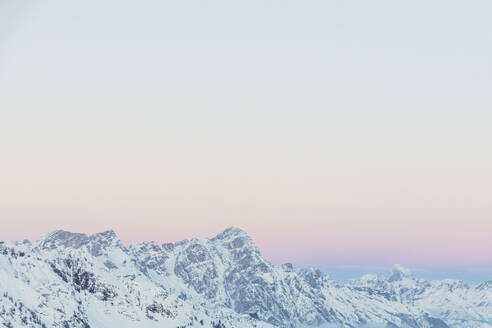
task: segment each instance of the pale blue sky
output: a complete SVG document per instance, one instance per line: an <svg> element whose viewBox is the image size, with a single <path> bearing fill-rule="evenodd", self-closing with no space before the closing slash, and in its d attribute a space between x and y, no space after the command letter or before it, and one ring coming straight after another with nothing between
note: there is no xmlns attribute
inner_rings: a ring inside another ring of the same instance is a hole
<svg viewBox="0 0 492 328"><path fill-rule="evenodd" d="M422 269L491 269L492 210L490 204L492 189L492 1L128 1L0 0L0 207L0 218L6 218L0 238L34 238L57 228L90 232L114 228L125 242L154 238L163 241L209 236L232 224L246 229L271 260L326 265L386 266L395 263Z"/></svg>

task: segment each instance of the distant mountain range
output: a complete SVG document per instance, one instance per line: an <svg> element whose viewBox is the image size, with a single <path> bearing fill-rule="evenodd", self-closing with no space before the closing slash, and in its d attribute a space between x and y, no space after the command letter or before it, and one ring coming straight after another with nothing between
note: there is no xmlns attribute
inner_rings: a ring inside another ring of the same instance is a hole
<svg viewBox="0 0 492 328"><path fill-rule="evenodd" d="M348 284L339 284L315 268L299 269L290 264L276 266L265 260L252 240L243 230L229 227L214 238L202 240L195 239L159 245L153 242L146 242L125 247L112 230L88 236L59 230L49 234L33 244L27 241L13 243L0 241L0 325L7 327L93 327L141 328L162 327L264 328L283 327L346 327L479 328L492 327L492 280L473 287L457 280L427 281L415 278L410 271L395 265L385 276L366 275Z"/></svg>

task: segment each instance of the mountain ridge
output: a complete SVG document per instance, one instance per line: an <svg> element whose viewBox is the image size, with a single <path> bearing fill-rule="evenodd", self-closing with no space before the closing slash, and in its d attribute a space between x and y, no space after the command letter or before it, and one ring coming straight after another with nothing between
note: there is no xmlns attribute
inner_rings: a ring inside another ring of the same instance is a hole
<svg viewBox="0 0 492 328"><path fill-rule="evenodd" d="M393 266L386 275L367 275L342 286L317 268L296 268L292 264L274 265L264 258L250 236L241 229L230 227L211 238L185 240L173 243L142 242L125 246L112 229L90 235L59 230L47 234L34 243L26 242L0 242L0 290L4 294L0 304L0 324L19 322L17 314L26 311L28 327L58 326L83 327L109 327L107 322L121 322L122 327L151 327L155 322L169 326L252 327L360 327L364 325L387 327L439 328L448 327L492 327L492 288L486 281L475 288L455 280L427 281L415 278L410 271L398 265ZM59 311L61 301L67 303ZM22 291L30 290L27 296Z"/></svg>

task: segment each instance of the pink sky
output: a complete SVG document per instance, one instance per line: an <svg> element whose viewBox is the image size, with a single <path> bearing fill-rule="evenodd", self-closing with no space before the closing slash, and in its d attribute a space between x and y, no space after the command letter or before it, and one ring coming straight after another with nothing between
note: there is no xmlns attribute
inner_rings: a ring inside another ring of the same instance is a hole
<svg viewBox="0 0 492 328"><path fill-rule="evenodd" d="M55 229L92 233L113 228L125 243L152 240L164 242L196 237L211 237L231 225L248 231L267 257L275 262L388 265L398 263L412 267L492 267L492 55L490 1L471 6L458 2L359 1L355 2L324 1L267 1L219 2L155 1L146 3L110 0L109 1L0 1L0 239L35 239Z"/></svg>
<svg viewBox="0 0 492 328"><path fill-rule="evenodd" d="M486 267L491 265L492 229L491 211L484 183L488 170L477 166L472 170L462 166L466 162L455 162L444 169L423 167L400 158L397 168L394 162L384 168L375 166L371 159L359 159L356 167L347 159L334 159L327 153L178 153L161 155L132 152L125 153L117 152L91 153L79 148L56 146L44 147L44 157L31 158L26 151L11 151L11 157L2 164L11 174L4 174L3 181L0 215L3 219L1 239L35 239L51 230L58 229L91 233L113 228L125 243L149 240L165 242L195 237L211 237L229 226L237 226L248 232L268 258L275 262L291 261L295 263L386 265L399 263L414 267ZM27 146L15 146L17 150Z"/></svg>

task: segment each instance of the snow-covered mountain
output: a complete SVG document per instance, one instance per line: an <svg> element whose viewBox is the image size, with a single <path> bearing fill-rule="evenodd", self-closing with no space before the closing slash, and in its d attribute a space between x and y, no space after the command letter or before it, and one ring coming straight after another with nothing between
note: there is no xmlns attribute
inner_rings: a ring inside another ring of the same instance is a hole
<svg viewBox="0 0 492 328"><path fill-rule="evenodd" d="M429 282L414 278L408 270L395 265L386 276L367 275L347 285L339 284L317 269L297 269L290 264L275 266L265 260L252 240L243 230L230 227L211 239L199 240L195 239L159 245L151 241L126 247L111 230L90 236L58 230L51 233L33 244L27 241L11 243L0 241L0 323L7 327L201 327L232 328L253 327L262 328L285 327L350 327L479 328L492 327L492 281L475 286L469 286L459 281L447 280Z"/></svg>

